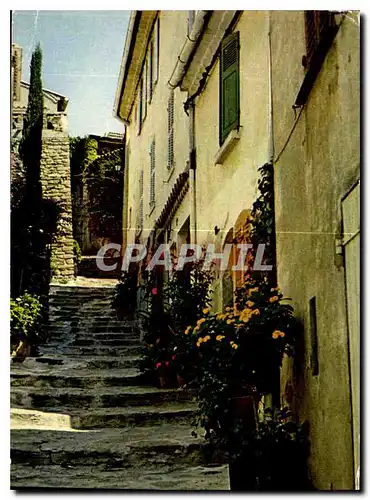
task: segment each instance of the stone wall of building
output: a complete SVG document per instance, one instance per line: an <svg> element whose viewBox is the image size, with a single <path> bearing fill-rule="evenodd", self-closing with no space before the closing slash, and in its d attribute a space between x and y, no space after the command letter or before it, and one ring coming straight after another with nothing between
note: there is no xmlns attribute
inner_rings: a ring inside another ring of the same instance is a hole
<svg viewBox="0 0 370 500"><path fill-rule="evenodd" d="M72 224L72 213L69 158L69 138L66 130L67 118L65 113L45 113L42 141L41 176L43 201L54 202L59 210L56 230L51 247L51 261L52 280L55 282L74 279L74 258Z"/></svg>

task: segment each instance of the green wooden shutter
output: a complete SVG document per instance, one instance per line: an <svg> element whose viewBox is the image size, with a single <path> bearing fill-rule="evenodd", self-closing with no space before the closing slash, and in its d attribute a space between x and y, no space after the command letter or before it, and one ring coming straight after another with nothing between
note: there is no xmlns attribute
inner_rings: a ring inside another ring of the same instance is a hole
<svg viewBox="0 0 370 500"><path fill-rule="evenodd" d="M220 70L220 145L223 143L230 131L239 126L239 37L239 32L235 32L225 38L222 43L221 47Z"/></svg>

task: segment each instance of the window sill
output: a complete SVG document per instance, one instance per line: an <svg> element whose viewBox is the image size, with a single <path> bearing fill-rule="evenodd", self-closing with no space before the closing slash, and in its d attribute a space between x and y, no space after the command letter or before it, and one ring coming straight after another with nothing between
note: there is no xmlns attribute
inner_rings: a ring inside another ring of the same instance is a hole
<svg viewBox="0 0 370 500"><path fill-rule="evenodd" d="M230 132L222 145L219 149L215 156L214 160L214 164L217 165L222 164L233 149L240 138L240 131L237 129L235 129Z"/></svg>
<svg viewBox="0 0 370 500"><path fill-rule="evenodd" d="M164 182L168 183L170 180L172 176L175 169L175 165L173 164L171 168L168 171L168 176L166 181Z"/></svg>
<svg viewBox="0 0 370 500"><path fill-rule="evenodd" d="M155 208L155 202L151 203L149 205L149 211L148 216L149 218L152 214Z"/></svg>

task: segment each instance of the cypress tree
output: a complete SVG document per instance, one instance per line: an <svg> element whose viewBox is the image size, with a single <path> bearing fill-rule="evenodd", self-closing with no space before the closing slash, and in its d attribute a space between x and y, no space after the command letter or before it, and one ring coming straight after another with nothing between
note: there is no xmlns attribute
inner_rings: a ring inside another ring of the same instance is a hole
<svg viewBox="0 0 370 500"><path fill-rule="evenodd" d="M22 157L26 170L26 180L27 200L28 208L32 207L37 210L39 208L41 200L40 168L42 141L43 113L42 67L42 51L40 45L38 44L32 55L30 67L30 85L29 90L28 103L24 121L22 146L21 151Z"/></svg>
<svg viewBox="0 0 370 500"><path fill-rule="evenodd" d="M13 214L13 222L16 223L12 232L12 243L18 248L12 258L16 258L17 262L13 264L19 266L21 270L21 279L17 287L20 292L24 290L37 291L43 281L42 277L45 258L45 246L41 229L43 214L41 178L40 170L42 146L43 112L42 65L42 52L39 44L32 54L30 69L30 83L27 108L24 120L22 139L20 146L20 153L25 172L25 194L22 205L17 214Z"/></svg>

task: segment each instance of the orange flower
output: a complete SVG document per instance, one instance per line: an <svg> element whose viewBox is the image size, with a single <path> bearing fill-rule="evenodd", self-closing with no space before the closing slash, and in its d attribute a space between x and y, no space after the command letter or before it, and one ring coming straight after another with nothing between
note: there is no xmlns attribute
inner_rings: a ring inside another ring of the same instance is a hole
<svg viewBox="0 0 370 500"><path fill-rule="evenodd" d="M220 341L224 339L226 337L222 335L218 335L216 338L217 341Z"/></svg>
<svg viewBox="0 0 370 500"><path fill-rule="evenodd" d="M274 296L270 298L269 301L270 303L277 302L275 301L279 300L279 297L278 296Z"/></svg>
<svg viewBox="0 0 370 500"><path fill-rule="evenodd" d="M276 339L280 337L285 337L285 333L281 331L277 330L276 330L272 333L272 337L275 339Z"/></svg>
<svg viewBox="0 0 370 500"><path fill-rule="evenodd" d="M250 320L250 318L253 313L254 312L250 309L246 308L241 312L240 316L240 320L246 323Z"/></svg>
<svg viewBox="0 0 370 500"><path fill-rule="evenodd" d="M199 326L204 322L207 320L205 318L201 318L197 321L197 325Z"/></svg>
<svg viewBox="0 0 370 500"><path fill-rule="evenodd" d="M185 335L189 334L191 329L192 329L192 326L188 326L185 331L185 333L184 331Z"/></svg>
<svg viewBox="0 0 370 500"><path fill-rule="evenodd" d="M250 301L248 301L247 304L248 308L252 308L254 304L254 302Z"/></svg>
<svg viewBox="0 0 370 500"><path fill-rule="evenodd" d="M202 312L204 312L202 313L206 315L209 314L210 310L209 308L205 308L205 310L204 308Z"/></svg>
<svg viewBox="0 0 370 500"><path fill-rule="evenodd" d="M254 311L253 309L253 315L260 315L260 310L259 309L255 309Z"/></svg>

